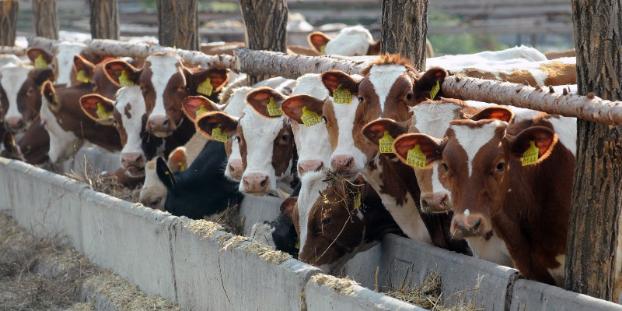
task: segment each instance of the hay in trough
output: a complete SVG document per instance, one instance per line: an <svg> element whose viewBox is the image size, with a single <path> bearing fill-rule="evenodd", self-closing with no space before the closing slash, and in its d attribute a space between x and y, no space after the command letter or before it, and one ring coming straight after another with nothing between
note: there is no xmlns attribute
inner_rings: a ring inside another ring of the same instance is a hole
<svg viewBox="0 0 622 311"><path fill-rule="evenodd" d="M217 223L205 220L192 220L187 227L191 232L195 233L200 236L206 238L212 237L215 233L219 231L223 231L223 226Z"/></svg>
<svg viewBox="0 0 622 311"><path fill-rule="evenodd" d="M224 230L233 234L239 235L243 235L243 221L240 214L240 204L237 204L229 206L222 211L218 213L208 216L203 218L208 221L215 222L223 226Z"/></svg>
<svg viewBox="0 0 622 311"><path fill-rule="evenodd" d="M312 281L320 285L324 285L329 287L341 294L346 295L352 295L356 286L358 286L358 283L350 279L346 278L339 278L331 275L323 274L317 274L311 277L311 281Z"/></svg>
<svg viewBox="0 0 622 311"><path fill-rule="evenodd" d="M117 179L114 175L102 174L102 172L98 170L85 159L84 166L85 168L83 172L72 171L64 173L64 175L70 178L86 183L92 190L100 192L131 202L138 202L139 200L140 189L142 185L138 185L135 189L128 188L119 183Z"/></svg>

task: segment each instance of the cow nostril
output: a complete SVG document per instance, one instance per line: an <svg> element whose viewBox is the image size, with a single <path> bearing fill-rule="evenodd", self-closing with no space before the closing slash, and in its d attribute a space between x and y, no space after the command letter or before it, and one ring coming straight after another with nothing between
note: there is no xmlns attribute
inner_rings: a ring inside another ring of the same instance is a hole
<svg viewBox="0 0 622 311"><path fill-rule="evenodd" d="M267 185L268 181L268 177L266 177L260 182L260 186L263 187L265 187Z"/></svg>
<svg viewBox="0 0 622 311"><path fill-rule="evenodd" d="M169 120L167 119L165 119L162 124L164 127L167 127L169 123Z"/></svg>
<svg viewBox="0 0 622 311"><path fill-rule="evenodd" d="M353 158L349 157L351 158L348 158L345 166L347 167L351 167L353 163Z"/></svg>
<svg viewBox="0 0 622 311"><path fill-rule="evenodd" d="M471 229L473 231L474 231L478 230L481 224L481 219L477 219L475 223L473 225Z"/></svg>

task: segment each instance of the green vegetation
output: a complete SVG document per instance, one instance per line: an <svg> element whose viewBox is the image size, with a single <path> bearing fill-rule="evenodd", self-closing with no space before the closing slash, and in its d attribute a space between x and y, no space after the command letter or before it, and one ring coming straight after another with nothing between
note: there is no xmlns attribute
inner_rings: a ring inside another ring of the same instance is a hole
<svg viewBox="0 0 622 311"><path fill-rule="evenodd" d="M431 42L434 49L435 55L456 54L474 53L484 50L497 50L507 48L507 46L497 41L494 36L484 34L465 33L461 34L443 34L429 35L428 38ZM441 26L446 27L450 25L457 25L461 20L457 17L435 11L431 11L428 17L428 28L433 29Z"/></svg>

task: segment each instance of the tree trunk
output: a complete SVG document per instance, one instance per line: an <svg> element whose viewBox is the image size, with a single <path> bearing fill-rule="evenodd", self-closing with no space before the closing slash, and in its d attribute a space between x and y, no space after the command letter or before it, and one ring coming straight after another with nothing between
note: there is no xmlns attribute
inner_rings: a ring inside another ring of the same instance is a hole
<svg viewBox="0 0 622 311"><path fill-rule="evenodd" d="M158 36L160 45L174 47L189 50L199 50L199 40L197 0L186 0L182 1L176 0L157 0L158 12Z"/></svg>
<svg viewBox="0 0 622 311"><path fill-rule="evenodd" d="M5 0L0 2L0 46L15 46L16 31L16 27L18 8L18 1L14 0Z"/></svg>
<svg viewBox="0 0 622 311"><path fill-rule="evenodd" d="M36 35L42 37L53 39L58 39L58 29L56 9L56 0L32 0L32 5L34 21L33 20Z"/></svg>
<svg viewBox="0 0 622 311"><path fill-rule="evenodd" d="M415 68L421 71L425 70L427 19L428 0L382 0L382 6L381 53L398 53L403 57L410 59Z"/></svg>
<svg viewBox="0 0 622 311"><path fill-rule="evenodd" d="M288 17L288 9L286 0L240 0L240 5L242 17L246 28L245 37L246 47L255 50L264 50L282 52L286 52L286 29ZM250 77L252 83L269 76L260 76L254 75Z"/></svg>
<svg viewBox="0 0 622 311"><path fill-rule="evenodd" d="M578 124L577 163L574 182L567 248L565 288L599 298L612 300L616 273L616 249L618 241L620 210L622 203L622 127L601 125L579 119ZM573 0L572 5L577 63L577 76L579 93L593 92L607 99L621 99L622 61L619 49L622 44L622 0Z"/></svg>
<svg viewBox="0 0 622 311"><path fill-rule="evenodd" d="M119 30L117 0L90 0L91 10L91 17L90 21L91 27L91 34L93 39L113 39L118 40L120 35Z"/></svg>

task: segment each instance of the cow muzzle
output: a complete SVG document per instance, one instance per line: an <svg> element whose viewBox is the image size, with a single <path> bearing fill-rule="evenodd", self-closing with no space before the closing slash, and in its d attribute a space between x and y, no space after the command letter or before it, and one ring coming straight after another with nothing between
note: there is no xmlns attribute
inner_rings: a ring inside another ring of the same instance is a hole
<svg viewBox="0 0 622 311"><path fill-rule="evenodd" d="M157 137L164 138L170 136L175 129L173 124L166 115L161 116L151 116L148 121L146 127L148 131Z"/></svg>
<svg viewBox="0 0 622 311"><path fill-rule="evenodd" d="M261 173L250 173L242 178L243 188L243 192L250 194L262 195L267 194L270 188L270 183L269 176Z"/></svg>
<svg viewBox="0 0 622 311"><path fill-rule="evenodd" d="M349 155L337 155L332 157L331 161L331 165L332 169L339 173L346 174L351 174L354 168L354 157Z"/></svg>
<svg viewBox="0 0 622 311"><path fill-rule="evenodd" d="M16 133L25 130L26 124L21 116L12 116L10 117L6 117L5 120L5 127L9 132Z"/></svg>
<svg viewBox="0 0 622 311"><path fill-rule="evenodd" d="M445 213L451 211L451 203L447 193L443 192L444 193L422 193L421 196L420 203L422 212L431 214L438 213Z"/></svg>
<svg viewBox="0 0 622 311"><path fill-rule="evenodd" d="M144 175L145 160L144 156L140 153L125 153L121 155L121 163L122 167L126 170L128 176L133 177Z"/></svg>
<svg viewBox="0 0 622 311"><path fill-rule="evenodd" d="M230 178L236 181L241 181L244 170L243 163L241 159L233 159L235 160L230 160L227 166L227 172Z"/></svg>
<svg viewBox="0 0 622 311"><path fill-rule="evenodd" d="M323 162L319 160L307 160L305 161L299 162L298 167L298 171L301 176L305 173L310 172L316 172L322 169L323 167Z"/></svg>
<svg viewBox="0 0 622 311"><path fill-rule="evenodd" d="M451 229L451 233L454 239L461 239L469 237L482 236L488 231L485 227L486 222L483 216L479 214L473 214L465 213L468 215L462 214L454 214L452 221Z"/></svg>

